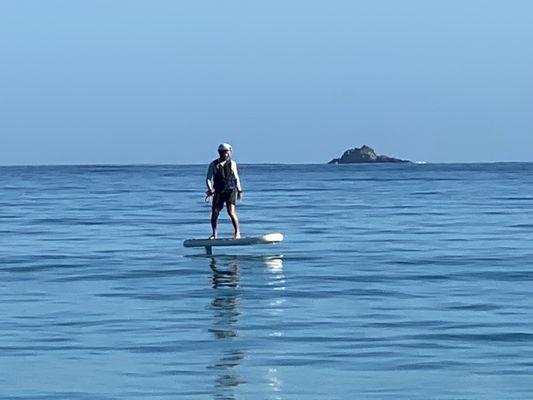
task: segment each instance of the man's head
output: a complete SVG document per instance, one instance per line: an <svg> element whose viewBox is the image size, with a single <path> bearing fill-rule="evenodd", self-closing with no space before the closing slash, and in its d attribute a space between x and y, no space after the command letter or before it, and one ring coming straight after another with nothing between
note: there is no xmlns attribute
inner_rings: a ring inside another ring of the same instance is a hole
<svg viewBox="0 0 533 400"><path fill-rule="evenodd" d="M232 150L232 146L230 144L226 143L221 143L218 148L218 152L221 158L225 160L229 158L231 155Z"/></svg>

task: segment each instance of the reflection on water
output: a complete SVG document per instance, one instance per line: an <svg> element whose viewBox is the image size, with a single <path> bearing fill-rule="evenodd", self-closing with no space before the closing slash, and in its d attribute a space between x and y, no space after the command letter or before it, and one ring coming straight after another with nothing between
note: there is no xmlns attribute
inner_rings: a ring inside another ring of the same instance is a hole
<svg viewBox="0 0 533 400"><path fill-rule="evenodd" d="M278 369L274 368L269 368L268 371L267 375L268 383L269 387L274 394L274 399L277 400L281 400L282 398L280 395L281 390L283 382L280 378Z"/></svg>
<svg viewBox="0 0 533 400"><path fill-rule="evenodd" d="M238 287L239 282L237 256L230 260L226 268L224 268L224 265L217 266L217 259L214 257L211 258L210 263L210 267L213 273L212 282L212 287L216 289L220 287L230 287L234 288Z"/></svg>
<svg viewBox="0 0 533 400"><path fill-rule="evenodd" d="M268 257L264 257L263 261L268 270L273 273L282 273L283 267L282 256L272 256Z"/></svg>
<svg viewBox="0 0 533 400"><path fill-rule="evenodd" d="M213 311L213 322L209 330L215 337L219 351L214 362L208 366L208 369L217 371L214 383L214 398L229 400L236 398L235 389L245 381L239 372L240 366L246 358L246 354L239 344L239 319L241 312L242 290L240 280L239 262L244 262L248 261L252 264L259 262L269 272L267 285L275 290L285 290L284 283L282 256L247 257L231 256L210 257L209 265L212 272L212 287L214 291L214 297L210 304ZM269 389L275 393L280 391L282 381L278 376L278 370L270 368L266 377ZM273 316L280 312L283 299L275 298L269 296L268 307ZM271 336L280 336L281 332L270 332ZM276 395L275 399L281 398Z"/></svg>
<svg viewBox="0 0 533 400"><path fill-rule="evenodd" d="M237 291L239 284L239 270L236 258L231 260L225 265L217 265L217 260L213 257L210 261L210 267L212 271L212 286L215 291L215 296L211 303L211 307L213 311L213 323L209 331L213 333L216 339L220 341L217 346L221 349L217 359L209 368L217 371L214 387L214 395L216 399L235 399L233 388L244 382L236 369L245 357L244 352L237 348L232 339L238 336L237 324L240 313L240 297Z"/></svg>

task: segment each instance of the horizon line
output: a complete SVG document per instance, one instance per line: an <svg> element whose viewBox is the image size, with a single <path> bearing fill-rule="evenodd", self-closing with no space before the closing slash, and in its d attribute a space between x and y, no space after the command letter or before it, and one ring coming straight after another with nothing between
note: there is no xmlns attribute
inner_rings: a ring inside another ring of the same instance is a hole
<svg viewBox="0 0 533 400"><path fill-rule="evenodd" d="M377 165L391 165L402 164L429 165L444 164L482 164L525 163L533 163L533 161L518 161L513 161L441 161L437 162L427 161L410 161L406 163L384 162L352 163L330 164L327 162L324 163L312 162L290 163L286 162L239 162L239 165ZM146 163L54 163L46 164L48 163L24 164L0 164L0 167L74 167L107 166L119 166L123 167L130 166L184 166L201 166L208 165L208 162L204 163L155 163L150 162Z"/></svg>

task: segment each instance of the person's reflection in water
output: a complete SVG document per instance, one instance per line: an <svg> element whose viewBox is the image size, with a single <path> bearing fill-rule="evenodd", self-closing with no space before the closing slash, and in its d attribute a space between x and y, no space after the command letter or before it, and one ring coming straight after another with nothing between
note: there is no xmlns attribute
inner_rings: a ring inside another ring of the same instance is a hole
<svg viewBox="0 0 533 400"><path fill-rule="evenodd" d="M238 332L236 327L240 313L239 306L240 298L238 290L239 286L239 271L236 257L226 265L217 265L217 260L213 257L210 262L210 267L213 273L212 286L217 292L211 304L214 314L213 325L210 330L218 341L215 346L222 349L221 353L217 361L209 367L217 371L215 382L214 399L235 399L234 389L243 382L236 369L244 359L245 355L238 347Z"/></svg>

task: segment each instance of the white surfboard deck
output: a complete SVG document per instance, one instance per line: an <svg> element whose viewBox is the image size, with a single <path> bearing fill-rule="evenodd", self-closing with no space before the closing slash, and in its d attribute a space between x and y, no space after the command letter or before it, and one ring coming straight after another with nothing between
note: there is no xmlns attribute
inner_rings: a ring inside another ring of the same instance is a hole
<svg viewBox="0 0 533 400"><path fill-rule="evenodd" d="M283 241L283 235L280 233L269 233L261 236L243 237L238 239L228 238L206 239L190 239L183 242L184 247L205 247L208 254L211 254L211 247L226 246L242 246L247 245L270 244L278 243Z"/></svg>

